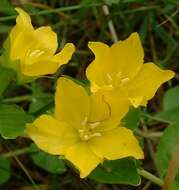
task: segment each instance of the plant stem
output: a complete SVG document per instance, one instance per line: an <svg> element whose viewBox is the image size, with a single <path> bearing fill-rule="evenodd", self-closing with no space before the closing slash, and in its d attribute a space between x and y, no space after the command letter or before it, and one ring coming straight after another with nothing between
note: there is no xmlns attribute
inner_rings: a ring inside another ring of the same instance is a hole
<svg viewBox="0 0 179 190"><path fill-rule="evenodd" d="M23 96L18 96L10 98L3 99L2 102L5 103L15 103L23 101L31 101L33 97L30 95L25 95Z"/></svg>
<svg viewBox="0 0 179 190"><path fill-rule="evenodd" d="M9 154L10 158L11 156L15 159L17 163L23 171L29 180L32 184L32 188L35 190L38 190L37 186L35 182L31 176L29 172L19 159L17 156L17 152L16 151L12 151L7 145L7 149L9 150ZM21 150L22 152L20 153L24 153L24 149L23 152L21 148ZM28 147L29 149L30 151L30 147ZM6 156L7 158L7 153Z"/></svg>
<svg viewBox="0 0 179 190"><path fill-rule="evenodd" d="M167 173L165 178L164 181L162 188L162 190L170 190L172 189L172 185L175 180L177 173L179 165L179 144L177 144L175 149L173 153L170 161L169 161Z"/></svg>
<svg viewBox="0 0 179 190"><path fill-rule="evenodd" d="M138 169L137 172L138 170L138 174L145 178L158 185L161 186L163 185L163 181L159 178L147 171L143 169Z"/></svg>
<svg viewBox="0 0 179 190"><path fill-rule="evenodd" d="M7 153L1 154L1 156L7 158L15 156L14 155L18 156L19 155L28 153L32 152L30 147L25 147L25 148L14 150L16 151L11 151Z"/></svg>
<svg viewBox="0 0 179 190"><path fill-rule="evenodd" d="M110 20L108 21L108 25L112 38L114 43L116 43L118 40L117 34L112 20ZM108 6L107 5L103 5L102 8L105 15L108 16L110 15Z"/></svg>
<svg viewBox="0 0 179 190"><path fill-rule="evenodd" d="M163 132L144 132L140 130L138 130L137 129L136 134L145 138L160 138L163 134Z"/></svg>
<svg viewBox="0 0 179 190"><path fill-rule="evenodd" d="M88 5L84 6L86 5L80 5L82 4L70 6L57 8L48 10L44 10L34 13L28 15L34 16L32 15L43 15L53 13L63 12L67 11L78 10L85 7L85 8L97 6L103 5L100 3L93 4L95 3ZM11 15L13 16L0 17L0 21L4 21L11 20L15 19L17 16L18 15Z"/></svg>
<svg viewBox="0 0 179 190"><path fill-rule="evenodd" d="M153 116L149 114L142 112L141 115L155 121L161 122L169 124L172 124L172 122L168 120L163 119L156 116Z"/></svg>

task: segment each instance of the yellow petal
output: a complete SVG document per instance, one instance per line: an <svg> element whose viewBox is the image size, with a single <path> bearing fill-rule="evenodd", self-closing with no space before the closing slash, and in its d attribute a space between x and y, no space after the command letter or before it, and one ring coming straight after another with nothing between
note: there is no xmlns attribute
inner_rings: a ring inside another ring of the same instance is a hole
<svg viewBox="0 0 179 190"><path fill-rule="evenodd" d="M29 28L33 29L31 22L31 19L29 15L27 14L29 13L27 13L22 9L18 7L14 9L19 13L19 16L17 16L16 21L17 24L20 24Z"/></svg>
<svg viewBox="0 0 179 190"><path fill-rule="evenodd" d="M140 69L143 63L143 60L144 54L142 45L140 41L140 37L139 37L138 33L132 33L126 40L122 41L120 41L112 45L110 51L111 49L111 55L113 60L114 68L116 71L116 73L121 73L121 77L124 78L130 78L130 79L134 77Z"/></svg>
<svg viewBox="0 0 179 190"><path fill-rule="evenodd" d="M11 45L10 56L12 60L14 60L19 59L24 57L30 44L31 44L33 37L34 33L33 25L32 27L30 16L24 11L20 8L16 8L16 10L19 14L16 19L16 24L11 31L10 36L10 47Z"/></svg>
<svg viewBox="0 0 179 190"><path fill-rule="evenodd" d="M55 99L55 105L56 103L55 110L55 117L58 119L66 122L77 128L80 128L83 123L85 122L89 115L89 111L90 107L89 102L89 97L87 93L83 87L77 84L71 80L64 77L61 77L58 81L56 90Z"/></svg>
<svg viewBox="0 0 179 190"><path fill-rule="evenodd" d="M75 46L71 43L66 43L68 44L65 44L64 48L57 54L54 56L52 60L53 60L53 61L58 63L58 65L60 65L68 63L68 62L71 58L73 53L74 53L75 49Z"/></svg>
<svg viewBox="0 0 179 190"><path fill-rule="evenodd" d="M67 151L66 156L65 154L66 159L67 159L73 163L76 168L80 171L80 177L83 178L89 175L92 170L96 168L97 165L101 162L102 162L102 159L101 159L94 154L90 149L88 145L85 143L81 142L81 143L76 144L69 148Z"/></svg>
<svg viewBox="0 0 179 190"><path fill-rule="evenodd" d="M120 89L115 89L111 91L104 92L104 98L106 103L107 103L110 110L110 117L102 123L102 127L100 127L100 130L109 130L118 126L122 118L125 116L129 109L130 103L122 89L118 88Z"/></svg>
<svg viewBox="0 0 179 190"><path fill-rule="evenodd" d="M34 46L32 46L29 54L24 60L23 64L21 64L21 69L24 75L31 76L38 76L55 73L59 67L63 64L65 64L70 60L75 49L74 45L70 43L66 44L65 46L60 53L54 56L52 55L56 49L57 44L56 35L49 27L41 27L41 29L44 33L44 39L44 40L37 42L39 41L34 42ZM46 33L45 32L46 30L49 31L49 36L47 31ZM45 43L44 41L50 42L46 44ZM46 38L49 38L49 41L45 39ZM39 35L40 33L40 27L39 29ZM45 33L47 36L45 37ZM48 46L48 44L52 44ZM31 49L34 48L36 49Z"/></svg>
<svg viewBox="0 0 179 190"><path fill-rule="evenodd" d="M144 105L145 106L148 100L150 100L155 94L158 88L165 82L169 80L174 77L174 72L173 72L169 70L162 70L154 64L152 63L147 63L145 64L144 64L139 72L133 80L126 85L126 90L128 90L128 95L132 101L133 105L136 107L140 105ZM142 100L141 98L142 96Z"/></svg>
<svg viewBox="0 0 179 190"><path fill-rule="evenodd" d="M38 118L31 124L27 124L26 132L30 137L37 145L39 148L51 154L57 155L64 154L67 148L75 143L77 143L79 139L77 134L76 131L67 124L63 122L61 122L55 119L51 116L45 115L43 115Z"/></svg>
<svg viewBox="0 0 179 190"><path fill-rule="evenodd" d="M95 60L87 67L86 74L91 84L91 90L94 92L98 90L98 86L103 87L101 86L106 86L111 83L109 78L107 75L107 73L111 72L112 68L112 64L111 60L110 49L106 44L99 42L89 42L88 47L92 50L95 55Z"/></svg>
<svg viewBox="0 0 179 190"><path fill-rule="evenodd" d="M46 26L38 28L34 32L35 38L30 51L39 50L44 51L44 54L51 55L53 55L56 51L58 44L57 40L57 36L55 32L53 31L51 27L47 26Z"/></svg>
<svg viewBox="0 0 179 190"><path fill-rule="evenodd" d="M101 137L95 137L90 140L89 144L94 153L100 157L112 160L118 159L131 156L137 159L143 159L144 157L143 152L139 145L137 140L133 134L132 135L132 131L126 128L122 127L118 127L114 129L106 132L103 132Z"/></svg>
<svg viewBox="0 0 179 190"><path fill-rule="evenodd" d="M32 64L23 64L22 62L21 66L21 70L24 75L28 76L37 77L35 76L40 76L44 75L51 74L55 73L59 67L58 63L51 61L52 57L49 57L45 56L43 57L42 57L36 62Z"/></svg>
<svg viewBox="0 0 179 190"><path fill-rule="evenodd" d="M104 96L99 90L98 92L91 94L90 99L91 100L90 103L91 107L90 111L89 120L90 122L94 122L105 121L103 120L109 119L110 115L110 110L111 112L109 105L105 100Z"/></svg>

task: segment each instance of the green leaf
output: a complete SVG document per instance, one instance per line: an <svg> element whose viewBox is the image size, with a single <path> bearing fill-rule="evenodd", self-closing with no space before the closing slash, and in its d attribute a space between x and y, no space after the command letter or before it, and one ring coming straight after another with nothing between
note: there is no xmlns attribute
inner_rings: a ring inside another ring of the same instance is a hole
<svg viewBox="0 0 179 190"><path fill-rule="evenodd" d="M43 91L40 86L35 83L33 83L32 88L32 101L29 108L29 113L33 113L37 112L48 105L52 102L53 102L54 98L54 95L49 93L43 92Z"/></svg>
<svg viewBox="0 0 179 190"><path fill-rule="evenodd" d="M6 24L2 24L1 22L0 33L8 34L7 33L9 32L11 28L12 27Z"/></svg>
<svg viewBox="0 0 179 190"><path fill-rule="evenodd" d="M9 84L12 79L14 75L13 71L10 70L0 66L0 96L2 94Z"/></svg>
<svg viewBox="0 0 179 190"><path fill-rule="evenodd" d="M98 166L90 175L89 178L101 183L116 184L125 184L130 185L137 186L140 184L141 180L139 175L138 175L136 167L135 162L133 159L129 158L124 158L126 159L122 159L110 161L105 161L103 165Z"/></svg>
<svg viewBox="0 0 179 190"><path fill-rule="evenodd" d="M168 127L167 128L164 132L163 136L161 138L158 146L157 149L156 158L155 156L157 167L158 169L162 178L165 176L167 171L169 162L171 159L172 155L176 148L177 143L179 146L179 119L177 122L173 124ZM173 186L172 190L178 190L179 188L179 172L173 185Z"/></svg>
<svg viewBox="0 0 179 190"><path fill-rule="evenodd" d="M61 160L58 156L54 156L44 152L40 150L33 144L31 146L33 152L35 152L31 154L31 156L35 164L41 168L51 173L57 174L61 174L65 172L66 172L66 168L64 163L62 159Z"/></svg>
<svg viewBox="0 0 179 190"><path fill-rule="evenodd" d="M163 101L163 111L159 112L161 113L156 114L157 117L161 119L166 120L170 122L175 122L179 117L179 103L178 99L179 93L179 86L176 86L176 87L169 89L165 94Z"/></svg>
<svg viewBox="0 0 179 190"><path fill-rule="evenodd" d="M122 122L124 126L132 130L134 130L139 126L140 118L140 110L139 108L135 109L137 108L133 108L131 107L129 111L125 117L123 118Z"/></svg>
<svg viewBox="0 0 179 190"><path fill-rule="evenodd" d="M16 12L14 8L8 0L0 0L1 5L0 8L0 12L3 13L10 15L12 15L16 14Z"/></svg>
<svg viewBox="0 0 179 190"><path fill-rule="evenodd" d="M179 93L179 85L175 87L168 90L165 94L163 101L163 106L164 110L168 110L172 109L176 107L179 107L179 103L178 99Z"/></svg>
<svg viewBox="0 0 179 190"><path fill-rule="evenodd" d="M9 160L8 160L5 158L0 156L0 185L6 182L7 182L10 177L11 174L10 169L10 164Z"/></svg>
<svg viewBox="0 0 179 190"><path fill-rule="evenodd" d="M32 120L32 116L28 115L23 109L16 105L10 105L0 104L0 134L5 138L11 138L9 139L15 138L18 136L23 134L25 127L26 123L31 122Z"/></svg>
<svg viewBox="0 0 179 190"><path fill-rule="evenodd" d="M156 113L157 118L162 119L160 120L168 121L168 123L174 123L179 117L179 107L177 107L172 109L164 111L163 111L157 114Z"/></svg>
<svg viewBox="0 0 179 190"><path fill-rule="evenodd" d="M136 2L137 3L145 1L143 0L104 0L105 3L109 5L121 3L131 3Z"/></svg>

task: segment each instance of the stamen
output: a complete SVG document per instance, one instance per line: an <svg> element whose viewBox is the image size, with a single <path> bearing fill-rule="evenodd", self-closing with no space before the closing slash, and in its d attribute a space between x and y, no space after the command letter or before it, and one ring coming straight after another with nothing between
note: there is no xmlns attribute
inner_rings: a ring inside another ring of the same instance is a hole
<svg viewBox="0 0 179 190"><path fill-rule="evenodd" d="M100 133L94 133L89 136L91 137L99 137L103 135Z"/></svg>
<svg viewBox="0 0 179 190"><path fill-rule="evenodd" d="M79 129L78 131L79 133L83 133L85 131L83 129Z"/></svg>
<svg viewBox="0 0 179 190"><path fill-rule="evenodd" d="M121 81L122 84L124 84L128 82L129 80L129 78L127 76L125 79L124 77Z"/></svg>
<svg viewBox="0 0 179 190"><path fill-rule="evenodd" d="M107 77L110 83L112 80L113 80L110 74L107 74Z"/></svg>
<svg viewBox="0 0 179 190"><path fill-rule="evenodd" d="M87 124L88 118L89 117L85 117L81 124L83 125L81 126L85 126Z"/></svg>
<svg viewBox="0 0 179 190"><path fill-rule="evenodd" d="M116 78L121 78L122 72L118 72L116 76L118 77Z"/></svg>
<svg viewBox="0 0 179 190"><path fill-rule="evenodd" d="M44 51L38 49L33 51L32 51L29 56L32 57L37 57L45 53Z"/></svg>
<svg viewBox="0 0 179 190"><path fill-rule="evenodd" d="M109 90L113 89L113 85L111 84L109 85L104 85L102 89L107 90Z"/></svg>
<svg viewBox="0 0 179 190"><path fill-rule="evenodd" d="M88 140L90 138L89 135L85 135L83 136L84 140Z"/></svg>
<svg viewBox="0 0 179 190"><path fill-rule="evenodd" d="M96 122L92 123L89 123L89 127L92 129L96 128L101 122Z"/></svg>

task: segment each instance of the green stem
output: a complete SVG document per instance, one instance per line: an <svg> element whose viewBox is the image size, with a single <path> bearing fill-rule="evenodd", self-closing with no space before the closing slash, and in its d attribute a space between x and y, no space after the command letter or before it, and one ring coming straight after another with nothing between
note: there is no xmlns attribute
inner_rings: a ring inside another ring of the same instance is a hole
<svg viewBox="0 0 179 190"><path fill-rule="evenodd" d="M137 172L138 170L138 174L145 178L158 185L161 186L163 185L163 181L159 178L154 175L143 169L138 169Z"/></svg>
<svg viewBox="0 0 179 190"><path fill-rule="evenodd" d="M47 10L43 10L36 13L28 14L32 16L35 15L43 15L53 13L62 12L76 10L80 9L84 7L86 8L91 7L99 6L103 4L100 3L95 3L97 4L86 5L86 6L81 4L77 5L70 6L57 8L55 9ZM0 17L0 21L4 21L11 20L15 19L17 16L18 15L11 15L13 16Z"/></svg>
<svg viewBox="0 0 179 190"><path fill-rule="evenodd" d="M138 171L138 174L154 183L160 186L164 185L163 184L163 181L159 178L145 170L141 169L136 170ZM30 147L27 147L13 151L11 151L7 153L1 154L1 156L7 158L22 155L20 154L24 154L32 152L31 148Z"/></svg>
<svg viewBox="0 0 179 190"><path fill-rule="evenodd" d="M21 162L17 156L17 155L27 153L27 150L30 151L30 147L28 147L14 151L13 151L9 148L7 146L7 148L9 151L9 153L2 154L1 156L3 156L7 158L8 157L13 157L16 161L27 177L31 183L32 183L33 187L34 190L38 190L38 189L35 182L34 181L30 174L26 168Z"/></svg>
<svg viewBox="0 0 179 190"><path fill-rule="evenodd" d="M3 99L2 102L5 103L15 103L23 101L31 101L33 97L31 96L33 95L26 95L22 96L18 96L10 98Z"/></svg>
<svg viewBox="0 0 179 190"><path fill-rule="evenodd" d="M19 149L12 152L13 151L11 151L7 153L1 154L2 157L7 158L15 156L14 155L18 156L19 155L28 153L32 152L31 147L24 147L26 148Z"/></svg>
<svg viewBox="0 0 179 190"><path fill-rule="evenodd" d="M165 123L172 124L172 122L168 120L163 119L156 116L153 116L146 113L141 113L141 115L155 121L157 121Z"/></svg>
<svg viewBox="0 0 179 190"><path fill-rule="evenodd" d="M139 130L138 131L137 129L136 134L145 138L160 138L163 134L163 132L146 132Z"/></svg>

